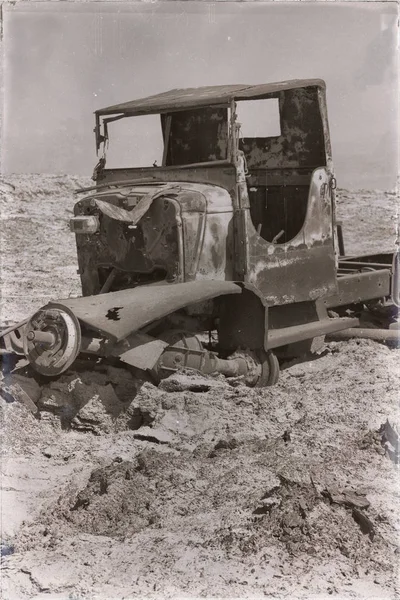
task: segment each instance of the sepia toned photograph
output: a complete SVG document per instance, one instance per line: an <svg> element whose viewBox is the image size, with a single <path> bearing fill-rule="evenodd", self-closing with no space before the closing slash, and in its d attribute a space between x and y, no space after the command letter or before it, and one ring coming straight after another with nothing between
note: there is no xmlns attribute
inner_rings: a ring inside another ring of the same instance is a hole
<svg viewBox="0 0 400 600"><path fill-rule="evenodd" d="M399 596L400 285L398 4L394 2L278 2L234 1L65 2L20 0L1 4L0 239L1 594L4 600L97 600L231 598L392 600Z"/></svg>

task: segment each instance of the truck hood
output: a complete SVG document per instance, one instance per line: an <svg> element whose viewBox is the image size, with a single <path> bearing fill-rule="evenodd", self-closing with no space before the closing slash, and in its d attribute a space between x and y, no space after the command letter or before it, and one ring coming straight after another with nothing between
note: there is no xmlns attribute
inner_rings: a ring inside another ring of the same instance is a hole
<svg viewBox="0 0 400 600"><path fill-rule="evenodd" d="M227 190L219 186L208 184L181 182L166 183L161 181L150 184L146 183L141 184L129 183L111 184L103 189L98 190L84 197L78 204L89 201L110 217L119 220L136 224L149 209L153 201L161 196L175 197L183 206L184 210L196 210L196 206L191 206L194 197L200 193L205 202L207 212L230 212L232 208L232 199Z"/></svg>

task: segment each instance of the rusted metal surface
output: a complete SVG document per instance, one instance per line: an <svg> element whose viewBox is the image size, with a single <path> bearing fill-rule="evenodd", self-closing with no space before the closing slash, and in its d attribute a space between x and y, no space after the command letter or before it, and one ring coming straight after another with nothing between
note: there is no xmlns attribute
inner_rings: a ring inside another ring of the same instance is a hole
<svg viewBox="0 0 400 600"><path fill-rule="evenodd" d="M193 164L214 161L226 160L228 151L228 124L227 109L205 107L200 110L184 111L175 112L161 119L164 133L164 138L169 140L168 147L165 158L165 166ZM170 122L170 131L167 139L167 126Z"/></svg>
<svg viewBox="0 0 400 600"><path fill-rule="evenodd" d="M153 338L140 332L138 332L129 337L129 349L123 349L122 344L118 345L115 345L112 352L114 356L118 356L121 361L136 368L144 370L153 368L168 345L168 343L160 339ZM125 342L126 338L122 341Z"/></svg>
<svg viewBox="0 0 400 600"><path fill-rule="evenodd" d="M341 258L345 256L345 248L344 243L343 232L342 223L337 221L336 222L337 241L338 245L339 253L339 257Z"/></svg>
<svg viewBox="0 0 400 600"><path fill-rule="evenodd" d="M200 281L178 284L150 285L94 296L61 300L57 304L67 307L81 322L93 329L101 332L115 341L120 341L131 333L140 329L152 322L188 305L203 301L227 294L241 294L241 288L233 282L219 281ZM53 305L49 304L49 308Z"/></svg>
<svg viewBox="0 0 400 600"><path fill-rule="evenodd" d="M393 258L394 254L393 252L385 252L387 253L368 255L351 256L341 257L339 264L339 268L348 266L348 263L357 263L361 267L366 266L370 267L372 263L373 264L381 266L388 268L392 267ZM368 263L367 265L364 263Z"/></svg>
<svg viewBox="0 0 400 600"><path fill-rule="evenodd" d="M355 327L360 323L357 318L330 318L299 325L279 328L268 332L267 349L272 349L303 340L327 334L333 332L341 331L351 327Z"/></svg>
<svg viewBox="0 0 400 600"><path fill-rule="evenodd" d="M177 89L145 98L118 104L97 110L95 114L99 116L119 113L127 115L133 115L157 113L164 113L170 110L184 109L221 104L229 105L232 99L241 100L255 98L260 98L286 90L290 90L298 88L314 87L325 88L324 80L317 79L310 79L308 80L294 80L257 85L246 85L242 84L213 86L195 88Z"/></svg>
<svg viewBox="0 0 400 600"><path fill-rule="evenodd" d="M97 199L94 200L95 205L99 208L101 212L110 218L132 224L136 222L136 220L131 213L134 211L128 211L120 207L110 203ZM148 209L151 204L147 201L145 213ZM143 201L143 200L147 200L147 196L144 196L139 203ZM141 214L138 220L141 218L142 214Z"/></svg>
<svg viewBox="0 0 400 600"><path fill-rule="evenodd" d="M116 290L159 279L178 280L183 268L182 236L180 222L179 207L173 199L175 186L170 186L167 198L160 197L157 191L149 194L146 189L129 188L122 197L118 192L113 195L110 191L107 196L109 207L106 213L98 210L97 199L84 199L75 206L75 215L86 214L98 214L100 218L100 230L95 236L77 236L78 261L84 295L92 295L100 292L112 270L116 268L117 272L113 285ZM124 205L124 221L120 220L120 206L113 210L117 203ZM135 226L140 220L140 227Z"/></svg>
<svg viewBox="0 0 400 600"><path fill-rule="evenodd" d="M243 286L243 291L241 295L221 297L219 301L219 315L218 332L219 344L224 351L232 352L238 348L247 348L253 350L257 350L265 348L267 342L268 324L268 311L263 297L257 294L257 290Z"/></svg>
<svg viewBox="0 0 400 600"><path fill-rule="evenodd" d="M338 280L338 290L336 294L327 297L323 299L324 305L328 308L332 308L365 301L389 296L391 279L389 270L380 270L341 276Z"/></svg>
<svg viewBox="0 0 400 600"><path fill-rule="evenodd" d="M230 377L245 376L249 376L249 383L257 379L260 370L258 366L251 358L247 361L244 357L236 357L227 360L218 358L216 354L205 349L200 340L195 334L178 331L168 331L162 336L168 343L154 369L153 372L158 379L164 378L182 368L189 369L201 372L205 374L220 373Z"/></svg>
<svg viewBox="0 0 400 600"><path fill-rule="evenodd" d="M335 259L333 243L332 211L329 184L329 175L324 167L314 171L308 194L304 220L300 229L292 238L282 244L269 242L261 237L255 228L251 219L247 218L246 231L250 247L248 274L248 280L264 294L269 305L284 304L316 299L323 296L335 293L337 289ZM291 226L290 217L287 221L278 219L273 230L268 223L269 236L275 235L282 229L290 228L295 231L297 227ZM303 199L300 194L299 203Z"/></svg>
<svg viewBox="0 0 400 600"><path fill-rule="evenodd" d="M235 167L226 160L222 166L219 161L215 161L207 165L206 163L176 167L144 167L128 169L129 168L119 169L115 168L111 169L105 169L99 182L99 187L111 185L124 184L124 180L128 181L132 184L150 183L152 181L154 185L158 185L163 182L187 182L211 184L218 185L228 190L233 190L235 185Z"/></svg>
<svg viewBox="0 0 400 600"><path fill-rule="evenodd" d="M184 90L176 90L152 97L96 111L96 132L97 146L108 141L108 119L104 119L104 135L100 134L99 116L119 112L118 118L155 112L161 113L161 121L164 140L163 166L168 165L182 166L192 164L229 159L234 164L237 147L234 139L239 130L239 122L236 123L236 102L245 100L279 98L282 131L280 136L267 138L241 138L240 149L244 150L250 169L260 167L267 168L305 166L330 166L331 160L330 144L325 102L325 83L320 80L295 80L284 82L252 86L221 86ZM104 176L104 164L98 175L99 179ZM228 107L231 113L229 118Z"/></svg>
<svg viewBox="0 0 400 600"><path fill-rule="evenodd" d="M27 318L15 324L8 327L3 328L0 332L0 354L7 354L24 355L23 339L26 323L30 320Z"/></svg>
<svg viewBox="0 0 400 600"><path fill-rule="evenodd" d="M400 307L400 251L399 250L393 255L392 266L392 272L391 293L391 297L394 304L398 307Z"/></svg>
<svg viewBox="0 0 400 600"><path fill-rule="evenodd" d="M162 96L162 100L169 99L161 114L165 141L169 142L165 155L165 163L172 166L176 165L175 178L193 176L192 170L183 168L206 161L228 158L234 166L234 170L224 170L224 179L213 169L200 169L194 177L209 176L210 172L221 177L217 182L229 192L232 202L232 216L203 218L181 214L184 238L182 245L188 255L193 254L192 247L196 248L196 258L175 273L175 282L196 277L240 280L263 286L266 276L260 275L260 262L254 251L261 252L265 270L288 269L289 263L296 279L288 271L287 278L292 281L290 293L279 291L269 296L272 303L289 302L315 298L335 290L334 265L335 261L332 232L332 210L325 210L326 215L316 214L318 206L332 205L329 171L324 172L323 192L313 184L315 166L327 167L330 144L327 138L326 115L323 110L324 85L319 81L308 80L258 86L239 86L200 90L198 95L191 90L183 92L184 102L194 102L195 110L184 110L184 106L167 104L183 95L171 93ZM279 99L282 128L281 136L273 138L241 139L235 100L275 97ZM308 293L299 289L299 279L311 265L316 265ZM228 124L228 109L209 105L222 94L229 101L230 115ZM251 238L253 224L256 228L256 235L273 244L272 249ZM269 181L270 171L274 171L275 179L279 167L282 180L274 188ZM142 176L152 171L125 170L126 177ZM309 257L310 246L325 245L325 252L317 251L313 257ZM155 176L170 177L172 172L156 168ZM255 189L247 184L247 174L258 179ZM295 244L308 250L295 257ZM118 177L120 173L103 171L103 177ZM304 180L301 187L295 184L298 171ZM308 239L295 239L302 230L308 234ZM283 249L286 255L283 266L279 251ZM325 196L321 202L314 200L317 194ZM271 287L276 287L276 279L272 275ZM293 239L292 247L282 246ZM201 105L205 97L209 106ZM147 104L148 109L152 104L153 98ZM328 277L333 279L329 286ZM197 251L202 246L200 256Z"/></svg>
<svg viewBox="0 0 400 600"><path fill-rule="evenodd" d="M142 196L139 200L134 208L128 211L110 202L106 202L99 199L93 200L102 213L112 219L125 222L134 225L138 223L150 208L153 202L160 194L160 190L156 189L156 190ZM164 188L166 189L161 188L162 193L170 193L175 191L176 187Z"/></svg>
<svg viewBox="0 0 400 600"><path fill-rule="evenodd" d="M279 96L281 120L281 135L273 137L242 138L240 148L244 151L250 173L253 168L275 169L280 168L294 168L309 167L313 168L326 165L325 148L321 115L319 109L317 88L306 88L282 92ZM240 105L238 111L238 117L240 121Z"/></svg>
<svg viewBox="0 0 400 600"><path fill-rule="evenodd" d="M149 194L147 186L128 186L122 190L108 190L81 201L76 205L75 214L87 215L101 211L98 217L100 225L98 233L94 236L77 236L78 256L84 295L91 295L128 287L154 279L164 279L175 282L202 279L233 280L233 234L232 223L233 215L231 195L221 187L183 183L156 187ZM99 199L106 197L108 202Z"/></svg>
<svg viewBox="0 0 400 600"><path fill-rule="evenodd" d="M24 326L20 327L10 331L2 336L1 341L4 346L4 353L11 353L19 355L24 355L23 342Z"/></svg>
<svg viewBox="0 0 400 600"><path fill-rule="evenodd" d="M28 318L25 319L17 323L4 328L0 330L0 338L2 338L14 332L19 329L23 329L23 328L28 321L30 319Z"/></svg>

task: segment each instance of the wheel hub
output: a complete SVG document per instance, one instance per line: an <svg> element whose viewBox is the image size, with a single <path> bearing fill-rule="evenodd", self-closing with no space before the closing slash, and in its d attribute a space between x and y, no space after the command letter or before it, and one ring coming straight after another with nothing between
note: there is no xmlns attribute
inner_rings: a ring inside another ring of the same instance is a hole
<svg viewBox="0 0 400 600"><path fill-rule="evenodd" d="M81 332L78 320L66 307L53 305L41 309L31 317L25 327L23 339L24 354L32 366L39 374L50 376L58 375L68 369L78 355L81 345Z"/></svg>

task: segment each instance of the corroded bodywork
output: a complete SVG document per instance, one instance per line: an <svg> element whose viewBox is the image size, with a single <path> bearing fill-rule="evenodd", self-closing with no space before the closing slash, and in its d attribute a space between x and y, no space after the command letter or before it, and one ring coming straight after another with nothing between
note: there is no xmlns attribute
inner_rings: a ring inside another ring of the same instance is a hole
<svg viewBox="0 0 400 600"><path fill-rule="evenodd" d="M159 379L182 367L245 377L248 385L270 385L276 382L279 370L276 355L292 356L321 347L324 335L358 325L358 319L329 316L328 309L389 297L399 258L381 256L372 264L366 256L350 259L338 255L343 242L336 239L335 184L323 80L298 80L252 86L238 85L179 90L96 110L96 147L101 153L93 175L95 186L76 192L85 195L77 201L70 229L75 233L83 297L49 303L22 326L19 342L14 331L7 336L9 347L21 348L41 374L55 375L69 367L79 352L114 358L140 369L148 369ZM107 168L106 150L112 142L112 122L149 115L158 115L163 142L162 161L147 167ZM243 106L254 101L273 101L279 112L279 130L267 135L257 122L242 130ZM211 352L200 340L205 331L219 339ZM257 130L252 138L245 132Z"/></svg>
<svg viewBox="0 0 400 600"><path fill-rule="evenodd" d="M262 292L270 306L304 301L309 300L314 301L321 297L335 293L337 289L335 257L333 235L332 193L329 183L329 175L325 167L314 171L311 179L303 225L293 238L283 243L271 243L258 234L251 220L247 218L246 229L249 251L247 279ZM296 207L292 205L292 210L296 211Z"/></svg>
<svg viewBox="0 0 400 600"><path fill-rule="evenodd" d="M84 295L92 295L100 292L113 268L118 272L111 286L113 290L134 287L140 283L162 280L172 283L200 280L233 280L234 255L231 227L233 212L231 197L225 189L216 186L178 182L173 184L148 186L127 186L122 195L120 191L112 194L108 191L94 194L78 202L75 207L75 217L94 217L98 219L99 225L96 235L77 235L78 260ZM141 216L139 228L132 214L146 201L146 212ZM104 205L111 208L105 210Z"/></svg>
<svg viewBox="0 0 400 600"><path fill-rule="evenodd" d="M328 319L326 309L341 293L338 275L338 250L335 235L335 180L332 162L324 82L320 80L296 80L255 86L233 85L173 91L109 107L96 111L96 145L98 150L112 142L111 127L114 120L159 113L164 143L163 160L160 166L123 169L106 169L105 152L95 172L96 188L92 195L77 204L76 215L98 213L96 197L133 213L144 197L150 199L148 209L136 226L104 216L96 237L77 235L78 253L84 294L98 294L161 281L171 284L205 280L234 281L242 284L242 293L234 298L228 295L207 305L208 314L217 315L220 345L230 350L237 347L279 346L279 329L282 340L311 340L333 327L343 328L347 323ZM280 135L245 137L241 131L241 106L254 100L272 100L278 102ZM368 294L376 296L380 282L372 277ZM188 314L197 310L188 306Z"/></svg>
<svg viewBox="0 0 400 600"><path fill-rule="evenodd" d="M164 192L164 203L171 206L171 228L174 221L180 225L174 236L182 249L181 264L171 269L178 259L165 255L164 262L160 256L162 242L158 244L152 265L164 266L166 261L170 266L164 277L171 282L189 281L195 279L239 280L253 285L270 305L310 301L337 292L333 220L334 194L330 144L325 101L325 87L321 80L306 80L256 86L221 86L196 90L180 90L99 110L96 114L96 136L98 147L109 139L109 124L115 119L160 112L165 147L162 167L102 170L96 173L96 183L119 182L150 179L160 182L173 181L173 186ZM244 138L240 131L240 103L262 98L279 100L281 135L273 137ZM162 203L160 199L142 220L142 227L153 226L156 232ZM81 267L85 293L95 293L101 289L102 277L98 283L92 271L92 286L87 282L88 269ZM121 243L122 259L119 266L126 268L126 243ZM142 260L141 267L149 273L150 263ZM134 196L133 188L126 186L124 194ZM154 255L150 232L146 233L151 251ZM133 206L135 202L125 198L125 205ZM100 119L105 123L101 134Z"/></svg>

